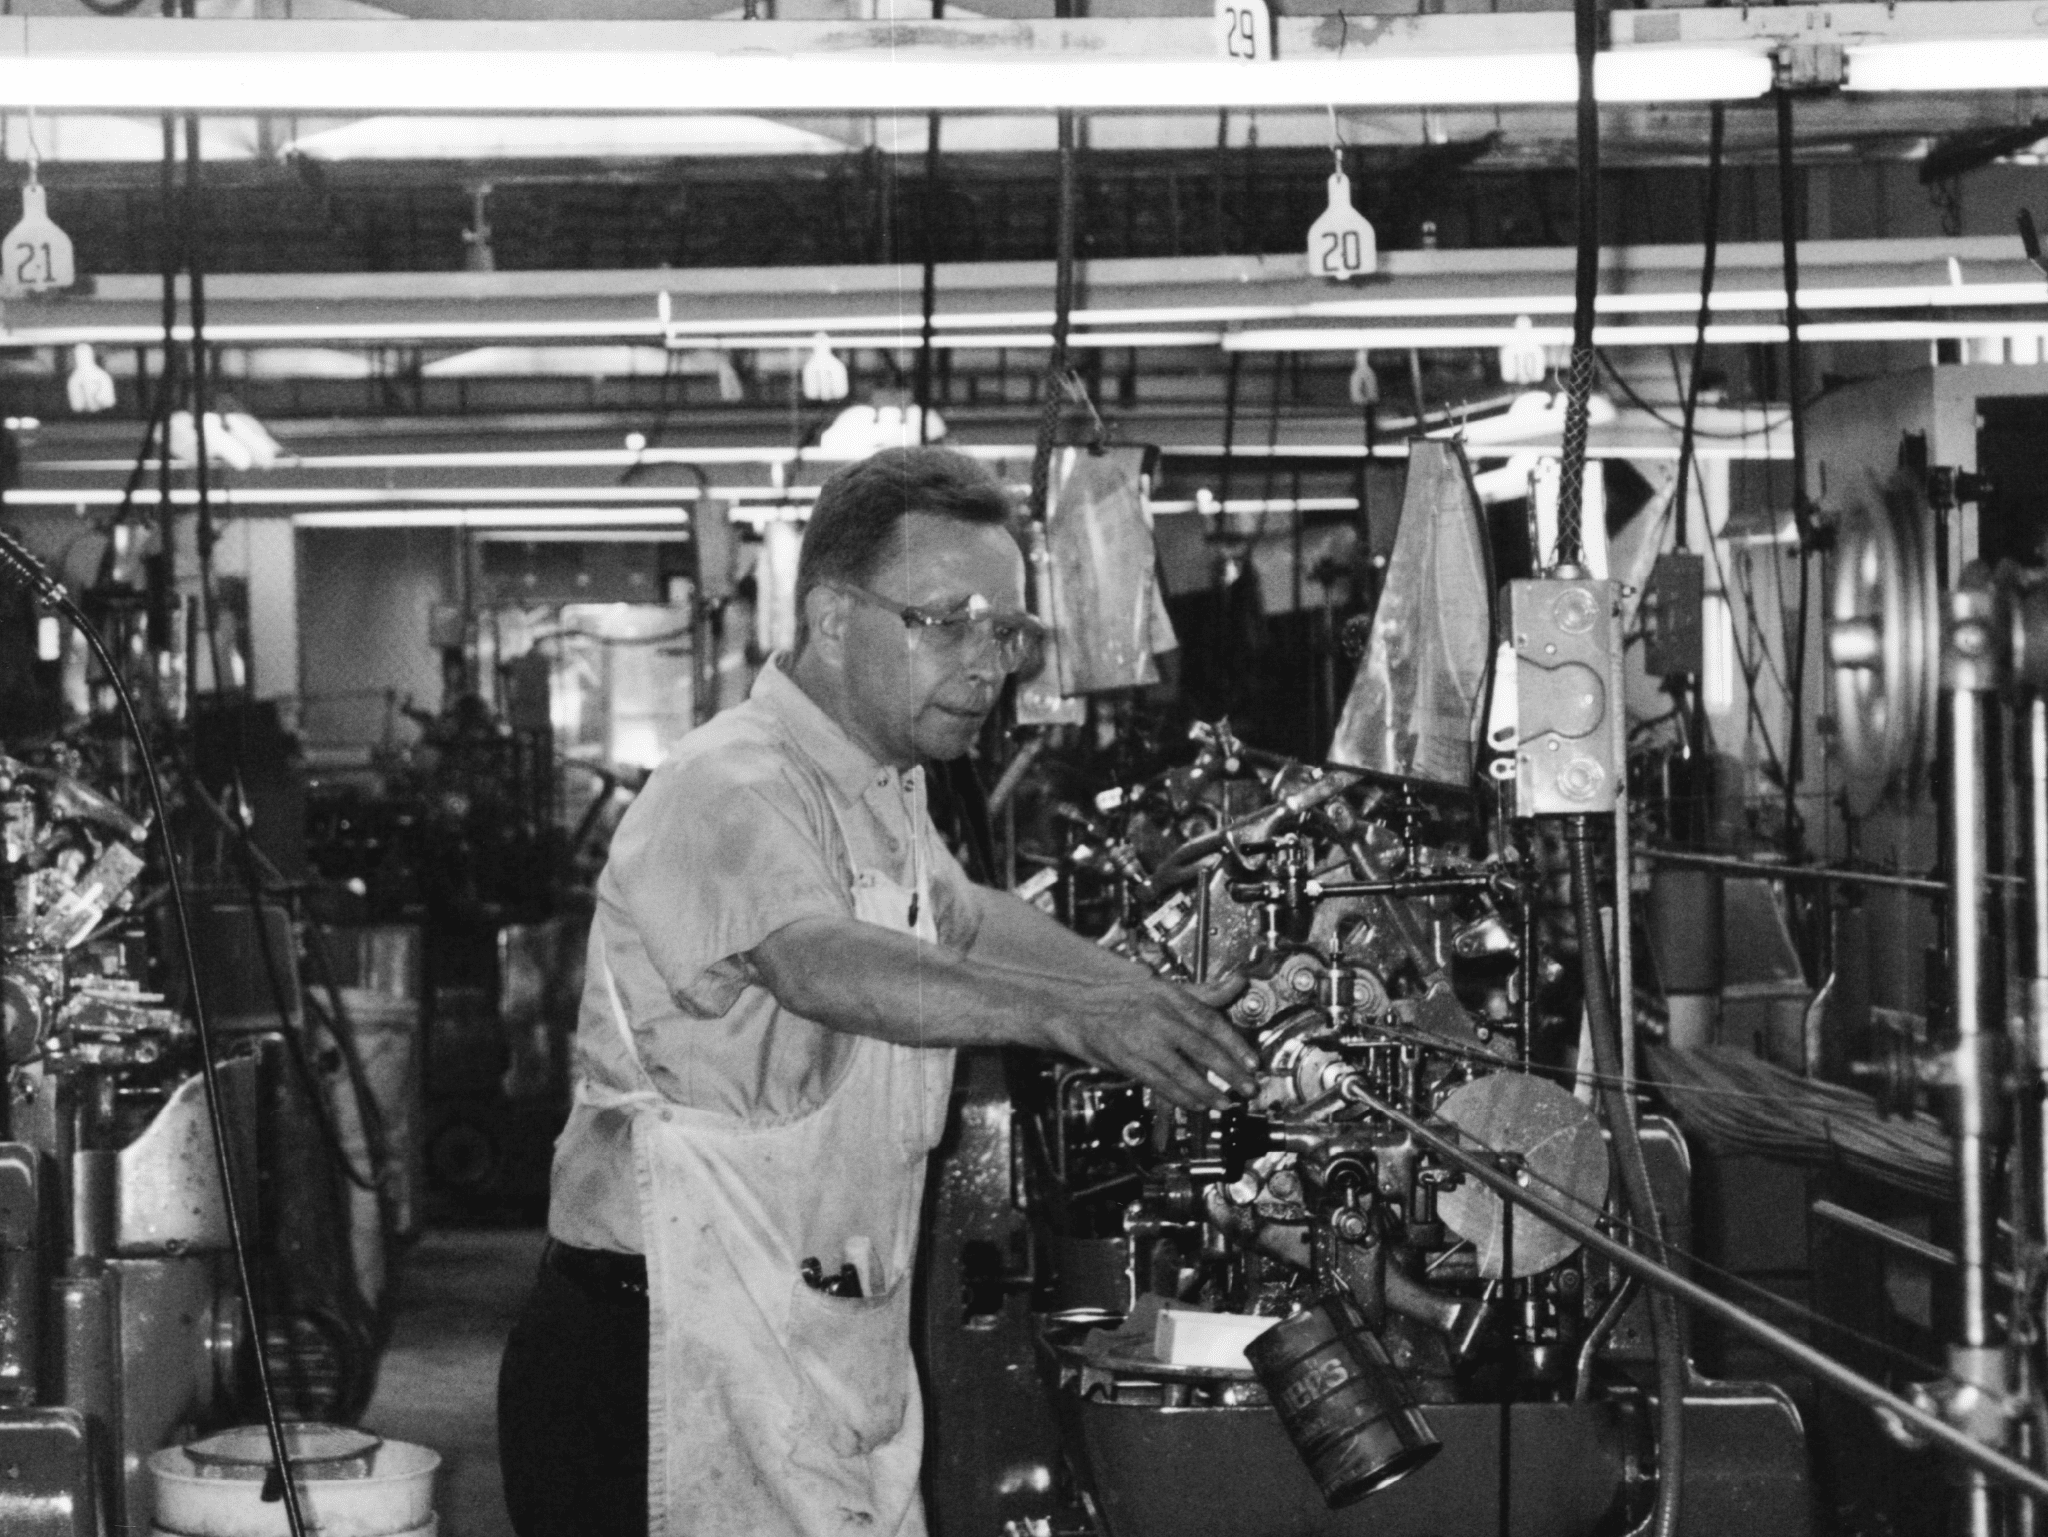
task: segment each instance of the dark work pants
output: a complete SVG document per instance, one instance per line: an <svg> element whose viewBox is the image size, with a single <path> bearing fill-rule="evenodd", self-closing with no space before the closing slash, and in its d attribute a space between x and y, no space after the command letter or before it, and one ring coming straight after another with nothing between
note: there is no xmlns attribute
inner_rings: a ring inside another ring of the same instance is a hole
<svg viewBox="0 0 2048 1537"><path fill-rule="evenodd" d="M499 1444L506 1505L517 1537L646 1537L648 1308L644 1296L580 1285L543 1266L533 1292L511 1333L501 1364L498 1397Z"/></svg>

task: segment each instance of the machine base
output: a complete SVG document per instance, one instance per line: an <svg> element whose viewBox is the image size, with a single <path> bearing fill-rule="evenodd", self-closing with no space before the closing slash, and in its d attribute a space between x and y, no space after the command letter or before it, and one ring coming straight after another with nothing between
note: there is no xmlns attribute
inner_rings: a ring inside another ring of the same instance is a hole
<svg viewBox="0 0 2048 1537"><path fill-rule="evenodd" d="M1168 1407L1061 1396L1059 1400L1068 1447L1104 1537L1440 1537L1446 1533L1498 1533L1521 1537L1600 1537L1624 1532L1646 1513L1653 1491L1649 1405L1616 1402L1429 1405L1425 1412L1444 1450L1417 1472L1346 1510L1329 1510L1270 1407ZM1744 1387L1686 1401L1685 1499L1680 1530L1692 1537L1811 1537L1813 1519L1804 1431L1792 1403L1771 1387Z"/></svg>

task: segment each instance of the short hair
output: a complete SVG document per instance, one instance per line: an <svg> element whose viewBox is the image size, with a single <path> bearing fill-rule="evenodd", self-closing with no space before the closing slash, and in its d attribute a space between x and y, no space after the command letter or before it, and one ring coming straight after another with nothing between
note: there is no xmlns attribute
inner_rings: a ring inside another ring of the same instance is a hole
<svg viewBox="0 0 2048 1537"><path fill-rule="evenodd" d="M977 525L1006 527L1014 539L1020 536L1014 500L996 476L986 466L954 450L927 446L885 449L835 472L822 486L801 542L795 587L799 646L805 637L807 596L816 588L837 583L866 585L891 552L890 539L906 515L916 513Z"/></svg>

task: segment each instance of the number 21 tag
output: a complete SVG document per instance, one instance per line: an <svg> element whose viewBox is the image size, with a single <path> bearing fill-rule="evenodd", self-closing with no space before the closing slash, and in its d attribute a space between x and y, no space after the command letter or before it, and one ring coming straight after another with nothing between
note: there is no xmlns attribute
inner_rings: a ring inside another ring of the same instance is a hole
<svg viewBox="0 0 2048 1537"><path fill-rule="evenodd" d="M33 179L22 188L23 216L0 245L0 292L37 292L71 287L76 280L72 239L49 219L46 209L46 189Z"/></svg>
<svg viewBox="0 0 2048 1537"><path fill-rule="evenodd" d="M1375 272L1377 264L1376 236L1371 225L1353 206L1349 178L1339 170L1331 175L1328 182L1329 205L1310 227L1307 254L1310 273L1336 280L1346 280Z"/></svg>
<svg viewBox="0 0 2048 1537"><path fill-rule="evenodd" d="M1227 58L1244 63L1268 61L1272 56L1272 22L1266 0L1215 0L1215 29L1218 51Z"/></svg>

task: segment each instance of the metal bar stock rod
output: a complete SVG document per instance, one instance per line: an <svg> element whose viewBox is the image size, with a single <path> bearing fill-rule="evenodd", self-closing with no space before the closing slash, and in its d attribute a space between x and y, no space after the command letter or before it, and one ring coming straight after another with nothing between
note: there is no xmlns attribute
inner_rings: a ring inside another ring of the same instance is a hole
<svg viewBox="0 0 2048 1537"><path fill-rule="evenodd" d="M1981 1442L1921 1407L1892 1393L1796 1337L1649 1258L1550 1201L1522 1188L1510 1177L1417 1118L1384 1101L1353 1080L1346 1097L1404 1129L1459 1170L1510 1201L1519 1204L1642 1281L1715 1318L1851 1398L1894 1417L1979 1470L2022 1489L2035 1498L2048 1500L2048 1476Z"/></svg>

